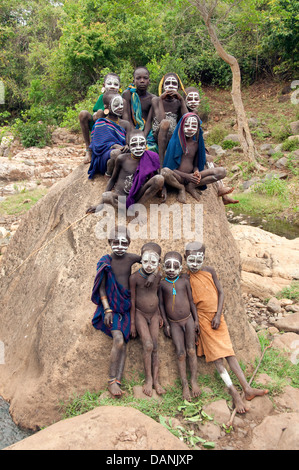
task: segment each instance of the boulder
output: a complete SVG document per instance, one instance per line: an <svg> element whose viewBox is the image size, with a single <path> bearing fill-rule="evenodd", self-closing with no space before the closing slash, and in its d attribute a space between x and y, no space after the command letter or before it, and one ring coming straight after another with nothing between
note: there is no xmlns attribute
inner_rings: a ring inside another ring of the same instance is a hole
<svg viewBox="0 0 299 470"><path fill-rule="evenodd" d="M298 135L299 133L299 120L295 121L294 121L290 123L290 125L291 131L293 135Z"/></svg>
<svg viewBox="0 0 299 470"><path fill-rule="evenodd" d="M176 450L187 451L188 447L163 426L139 411L132 408L120 406L101 406L82 415L61 421L50 426L45 429L6 448L5 450L101 450L118 451L155 450Z"/></svg>
<svg viewBox="0 0 299 470"><path fill-rule="evenodd" d="M273 297L285 287L290 285L292 279L299 279L299 238L291 240L276 235L256 227L251 226L231 225L231 231L233 236L239 247L241 256L242 270L242 287L245 293L250 293L254 296L263 299Z"/></svg>
<svg viewBox="0 0 299 470"><path fill-rule="evenodd" d="M253 430L253 437L250 450L299 450L299 413L284 413L277 415L269 416L264 419L262 423Z"/></svg>
<svg viewBox="0 0 299 470"><path fill-rule="evenodd" d="M299 334L299 312L291 314L290 314L280 319L279 319L275 322L275 326L281 331L285 331L292 332ZM298 338L298 346L299 344L299 336Z"/></svg>
<svg viewBox="0 0 299 470"><path fill-rule="evenodd" d="M96 306L90 301L98 259L110 251L105 234L100 228L113 220L114 212L109 209L109 214L93 214L83 218L88 207L98 203L108 181L101 175L90 181L87 176L87 165L81 164L67 177L54 185L44 197L25 214L1 261L0 306L0 337L5 349L5 364L0 366L0 395L10 403L10 411L15 423L34 430L60 420L60 401L67 401L70 396L83 394L87 390L92 392L106 389L111 339L93 327L91 322ZM140 253L141 246L146 242L154 239L161 245L162 255L173 249L183 254L186 242L192 239L192 231L188 231L188 215L197 230L201 212L203 216L203 240L206 245L206 263L215 267L225 294L224 312L237 358L245 363L251 362L261 352L256 333L248 323L242 299L239 252L231 233L221 198L217 198L217 186L210 185L201 195L201 204L194 204L194 200L189 194L185 205L177 204L176 193L169 193L166 205L159 207L160 198L155 198L145 206L150 223L142 227L127 220L132 239L130 252ZM178 376L176 356L172 342L166 338L161 329L159 339L160 379L163 386L174 383ZM141 340L137 339L128 343L125 377L129 379L131 374L143 371ZM167 216L155 220L153 215L156 208L166 210L173 209L173 214L169 214L170 228L167 234ZM203 359L199 359L199 373L214 371L212 366L208 367ZM195 239L200 239L199 231Z"/></svg>

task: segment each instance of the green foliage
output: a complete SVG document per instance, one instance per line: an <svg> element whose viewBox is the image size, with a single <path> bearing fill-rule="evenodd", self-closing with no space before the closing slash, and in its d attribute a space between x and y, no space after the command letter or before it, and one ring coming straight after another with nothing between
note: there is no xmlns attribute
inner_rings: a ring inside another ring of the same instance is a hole
<svg viewBox="0 0 299 470"><path fill-rule="evenodd" d="M220 145L227 134L228 133L226 129L223 126L217 125L212 128L207 137L205 140L207 145L214 145L212 144Z"/></svg>
<svg viewBox="0 0 299 470"><path fill-rule="evenodd" d="M282 299L280 298L285 298L290 299L296 302L299 302L299 281L292 281L290 286L283 288L281 292L277 295L277 298Z"/></svg>
<svg viewBox="0 0 299 470"><path fill-rule="evenodd" d="M299 139L297 138L293 139L289 139L284 142L283 141L282 148L285 151L293 151L299 149Z"/></svg>
<svg viewBox="0 0 299 470"><path fill-rule="evenodd" d="M281 179L276 175L270 178L266 178L263 182L255 184L253 190L260 194L265 194L271 197L276 197L281 200L288 200L288 185L287 181Z"/></svg>
<svg viewBox="0 0 299 470"><path fill-rule="evenodd" d="M229 140L224 140L221 144L222 148L225 149L231 149L237 146L237 143L234 141L227 139Z"/></svg>
<svg viewBox="0 0 299 470"><path fill-rule="evenodd" d="M30 121L25 122L20 119L16 119L15 123L12 127L12 130L15 136L19 138L23 146L26 148L34 146L42 148L51 143L51 133L48 124L41 121L36 122Z"/></svg>
<svg viewBox="0 0 299 470"><path fill-rule="evenodd" d="M38 187L37 189L29 191L22 189L22 184L16 184L16 189L20 188L19 193L7 197L4 201L0 202L0 215L19 215L27 211L40 199L47 193L47 189Z"/></svg>

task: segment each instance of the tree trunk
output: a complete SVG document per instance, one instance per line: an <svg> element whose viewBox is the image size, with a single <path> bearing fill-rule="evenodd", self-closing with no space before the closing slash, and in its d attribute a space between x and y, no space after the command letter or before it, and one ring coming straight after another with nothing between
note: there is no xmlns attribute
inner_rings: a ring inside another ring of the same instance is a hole
<svg viewBox="0 0 299 470"><path fill-rule="evenodd" d="M260 168L260 166L255 159L258 153L255 147L250 131L247 118L242 99L241 92L241 75L239 65L236 58L225 51L218 38L214 27L210 20L211 15L216 5L217 1L211 11L209 11L204 0L196 0L195 2L189 1L197 7L201 14L208 31L211 40L218 54L224 61L230 65L232 73L232 90L231 92L233 104L235 109L237 122L239 139L244 153L247 158L254 163L255 167Z"/></svg>

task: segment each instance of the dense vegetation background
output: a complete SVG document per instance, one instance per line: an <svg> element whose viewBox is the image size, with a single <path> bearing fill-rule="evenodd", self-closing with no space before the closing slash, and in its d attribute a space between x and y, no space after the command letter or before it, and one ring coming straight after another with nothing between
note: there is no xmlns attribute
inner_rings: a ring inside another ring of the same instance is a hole
<svg viewBox="0 0 299 470"><path fill-rule="evenodd" d="M5 88L5 104L0 104L0 125L17 120L17 126L24 125L67 124L71 127L77 125L78 110L92 108L102 87L103 76L110 70L119 73L123 88L131 83L134 67L145 64L151 72L151 92L157 92L158 83L164 73L173 70L179 74L185 84L229 86L231 81L231 70L218 56L211 43L199 13L187 0L67 0L58 2L42 0L2 0L0 7L0 78ZM225 48L237 58L241 68L243 84L248 84L265 77L288 79L294 79L294 72L298 67L299 0L254 0L238 1L226 0L218 4L217 15L214 19L219 37Z"/></svg>

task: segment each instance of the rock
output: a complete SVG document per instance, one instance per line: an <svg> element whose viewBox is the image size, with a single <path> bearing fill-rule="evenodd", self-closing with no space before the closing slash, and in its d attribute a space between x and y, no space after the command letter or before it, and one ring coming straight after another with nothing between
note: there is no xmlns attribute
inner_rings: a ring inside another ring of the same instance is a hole
<svg viewBox="0 0 299 470"><path fill-rule="evenodd" d="M228 422L230 418L230 413L231 415L229 408L228 408L226 400L222 399L221 399L204 406L203 407L204 412L208 414L209 416L213 417L214 421L220 425L221 425Z"/></svg>
<svg viewBox="0 0 299 470"><path fill-rule="evenodd" d="M293 332L299 334L299 312L291 314L290 314L280 319L275 322L275 326L281 331ZM298 338L298 346L299 344L299 336Z"/></svg>
<svg viewBox="0 0 299 470"><path fill-rule="evenodd" d="M133 390L134 398L139 399L154 400L161 401L162 397L158 395L154 389L153 389L151 397L144 394L142 389L143 387L138 385L137 387L137 385L133 387Z"/></svg>
<svg viewBox="0 0 299 470"><path fill-rule="evenodd" d="M291 387L292 386L286 386L283 391L283 393L278 395L279 396L275 396L274 400L276 405L285 410L287 409L288 411L299 412L299 389Z"/></svg>
<svg viewBox="0 0 299 470"><path fill-rule="evenodd" d="M293 305L289 305L285 306L285 310L288 312L299 312L299 305L295 304Z"/></svg>
<svg viewBox="0 0 299 470"><path fill-rule="evenodd" d="M106 180L102 175L89 181L86 165L81 164L66 178L54 185L43 198L22 217L20 224L1 262L0 305L0 338L6 348L5 365L0 367L0 395L10 403L10 412L16 424L32 429L48 425L60 419L59 400L67 401L74 392L81 396L86 390L95 391L106 390L111 344L111 339L93 328L91 321L96 307L90 300L98 258L110 251L105 234L100 228L113 219L115 213L111 210L108 217L93 213L65 231L66 227L83 217L87 208L98 202L106 186ZM217 197L215 186L210 185L201 195L202 206L195 204L191 196L187 195L187 204L183 206L177 203L176 194L169 192L166 207L175 209L174 213L180 222L184 212L189 209L192 225L200 219L194 209L202 209L207 263L215 267L225 294L225 315L236 356L246 364L260 354L260 347L256 333L248 323L241 292L240 259L237 246L231 234L222 201ZM130 251L138 253L145 242L153 239L159 242L163 254L174 248L183 254L186 241L192 239L192 234L188 232L186 220L182 225L183 230L177 236L170 222L169 233L163 234L152 217L151 223L142 228L137 225L129 224L132 240ZM173 383L179 378L174 347L160 329L159 339L160 379L162 387ZM124 376L128 380L133 372L143 372L141 340L129 341ZM199 373L212 373L214 369L199 358ZM36 250L39 250L21 266L22 262ZM152 208L149 202L146 206L148 215ZM160 199L156 198L151 203L157 205Z"/></svg>
<svg viewBox="0 0 299 470"><path fill-rule="evenodd" d="M262 423L253 430L253 437L250 450L299 450L299 413L283 413L283 414L266 417Z"/></svg>
<svg viewBox="0 0 299 470"><path fill-rule="evenodd" d="M286 333L278 335L274 337L272 348L278 349L286 355L293 364L298 364L299 360L299 338L298 334L291 332Z"/></svg>
<svg viewBox="0 0 299 470"><path fill-rule="evenodd" d="M289 305L292 305L293 303L293 301L292 300L287 298L284 298L279 300L281 307L283 307L283 308Z"/></svg>
<svg viewBox="0 0 299 470"><path fill-rule="evenodd" d="M272 297L269 301L267 305L267 309L271 312L273 313L277 313L281 311L281 308L280 301L274 297Z"/></svg>
<svg viewBox="0 0 299 470"><path fill-rule="evenodd" d="M289 136L287 140L293 141L294 140L299 140L299 135L291 135L293 136Z"/></svg>
<svg viewBox="0 0 299 470"><path fill-rule="evenodd" d="M236 225L231 225L231 231L234 238L238 244L241 256L242 270L242 286L243 292L248 293L263 300L269 298L273 297L285 287L289 286L292 280L299 278L299 238L291 240L273 234L256 227Z"/></svg>
<svg viewBox="0 0 299 470"><path fill-rule="evenodd" d="M226 136L225 136L223 140L225 141L229 140L237 143L240 143L239 135L237 134L230 134Z"/></svg>
<svg viewBox="0 0 299 470"><path fill-rule="evenodd" d="M260 147L261 152L264 153L268 153L272 148L271 144L262 144Z"/></svg>
<svg viewBox="0 0 299 470"><path fill-rule="evenodd" d="M256 397L252 400L250 402L246 401L246 405L250 407L246 414L246 418L247 420L251 420L259 423L260 422L273 411L274 408L272 403L270 399L267 395L263 395L265 396Z"/></svg>
<svg viewBox="0 0 299 470"><path fill-rule="evenodd" d="M275 166L278 168L283 168L287 165L288 161L289 160L285 157L283 157L281 158L275 162Z"/></svg>
<svg viewBox="0 0 299 470"><path fill-rule="evenodd" d="M188 451L188 447L163 426L134 408L119 406L101 406L82 415L55 423L27 438L6 448L5 450L98 450L121 451L154 450L177 450Z"/></svg>
<svg viewBox="0 0 299 470"><path fill-rule="evenodd" d="M250 128L252 128L257 127L258 123L258 119L256 118L249 118L248 120L248 124Z"/></svg>
<svg viewBox="0 0 299 470"><path fill-rule="evenodd" d="M211 145L208 149L209 154L212 156L218 156L225 155L226 153L226 151L219 145L213 144L215 145Z"/></svg>
<svg viewBox="0 0 299 470"><path fill-rule="evenodd" d="M293 135L298 135L299 133L299 120L295 121L290 123L290 128Z"/></svg>

